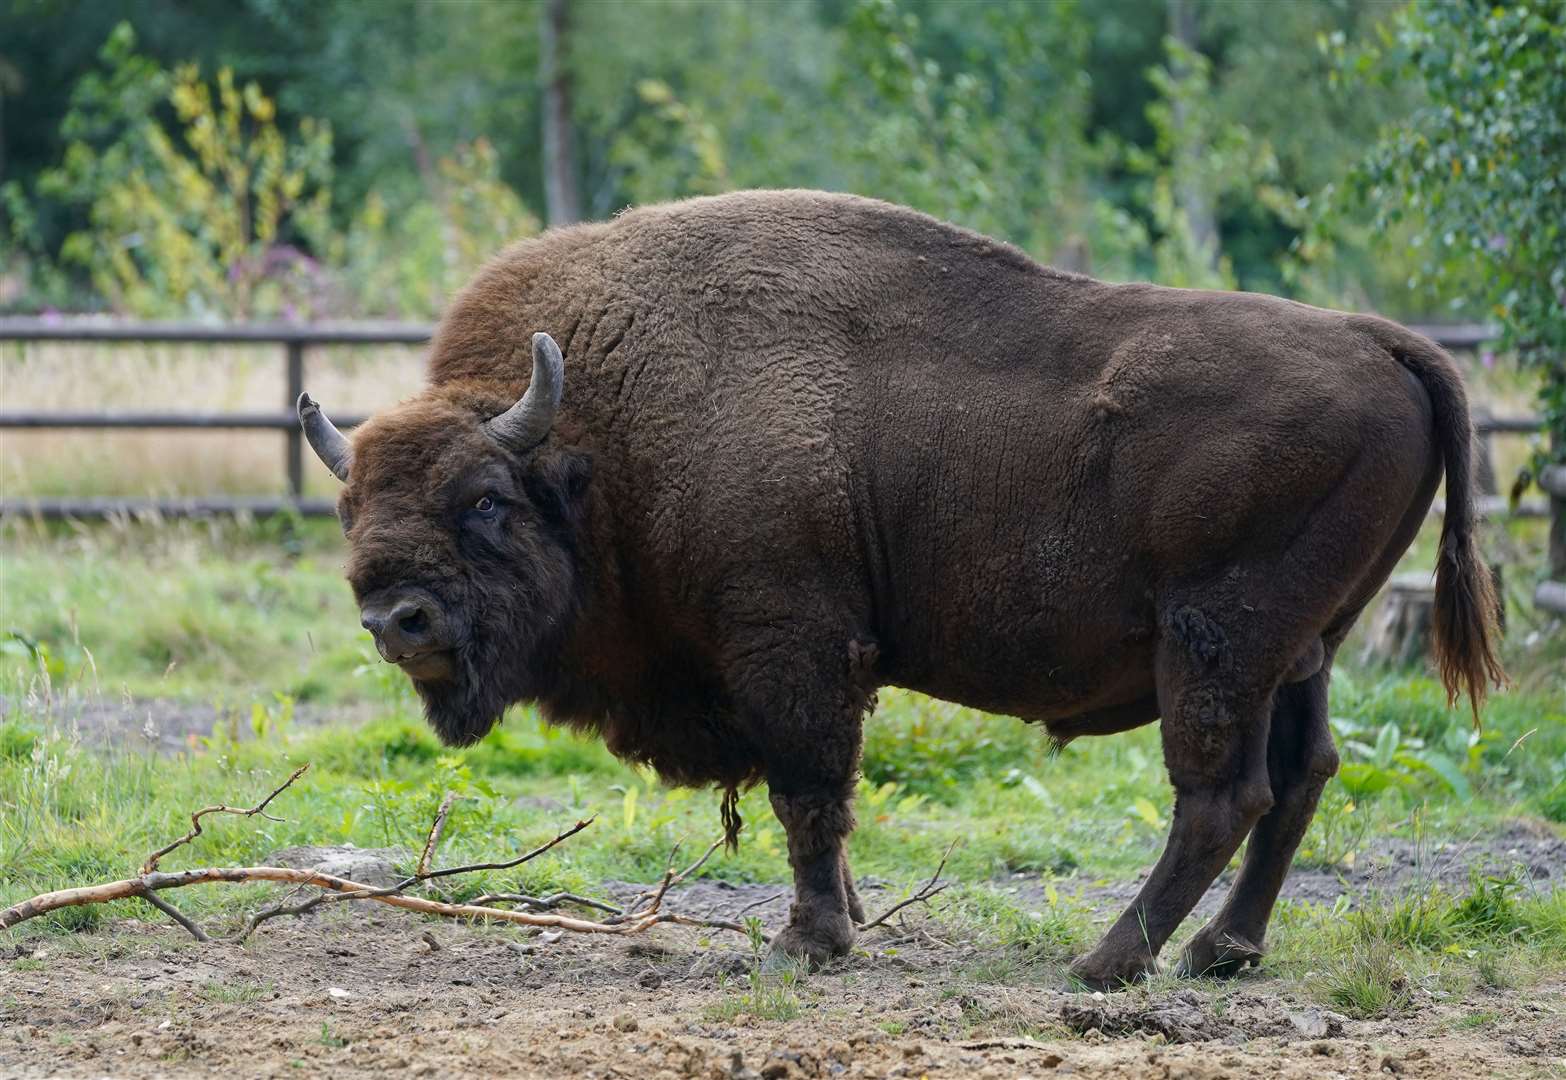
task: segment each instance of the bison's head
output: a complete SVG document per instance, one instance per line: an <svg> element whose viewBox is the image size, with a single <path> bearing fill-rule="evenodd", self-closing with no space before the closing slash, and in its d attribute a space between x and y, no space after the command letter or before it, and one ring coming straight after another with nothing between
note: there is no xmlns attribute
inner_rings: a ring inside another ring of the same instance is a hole
<svg viewBox="0 0 1566 1080"><path fill-rule="evenodd" d="M350 443L307 395L300 396L299 414L308 442L344 485L338 511L350 548L347 574L360 606L362 619L384 660L396 664L413 680L434 730L449 744L466 745L485 735L508 704L548 695L561 643L578 608L580 585L577 556L591 462L583 453L554 446L547 440L561 396L564 362L555 341L542 332L533 337L533 375L525 395L509 407L472 383L439 386L371 421Z"/></svg>

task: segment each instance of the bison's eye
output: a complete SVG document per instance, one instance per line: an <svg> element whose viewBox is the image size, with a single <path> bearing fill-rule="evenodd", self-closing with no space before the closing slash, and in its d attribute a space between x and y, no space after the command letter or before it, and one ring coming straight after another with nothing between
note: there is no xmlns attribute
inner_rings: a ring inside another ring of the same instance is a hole
<svg viewBox="0 0 1566 1080"><path fill-rule="evenodd" d="M491 495L485 495L478 500L474 505L473 510L479 515L485 517L493 516L496 510L496 501Z"/></svg>

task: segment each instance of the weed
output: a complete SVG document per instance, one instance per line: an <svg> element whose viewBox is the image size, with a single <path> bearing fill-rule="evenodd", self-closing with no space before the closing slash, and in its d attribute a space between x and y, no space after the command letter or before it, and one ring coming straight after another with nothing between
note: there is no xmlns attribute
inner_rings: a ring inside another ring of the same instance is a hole
<svg viewBox="0 0 1566 1080"><path fill-rule="evenodd" d="M1489 1026L1502 1018L1502 1014L1493 1010L1482 1010L1462 1017L1456 1021L1456 1026L1462 1029L1472 1030Z"/></svg>
<svg viewBox="0 0 1566 1080"><path fill-rule="evenodd" d="M1523 880L1518 873L1502 876L1485 875L1475 870L1470 873L1469 893L1459 900L1447 915L1447 922L1454 932L1469 937L1486 938L1509 935L1520 928L1521 922L1516 896Z"/></svg>
<svg viewBox="0 0 1566 1080"><path fill-rule="evenodd" d="M726 993L704 1012L710 1021L729 1022L742 1014L766 1020L785 1021L797 1018L804 1011L797 988L803 979L802 971L793 965L777 973L764 972L759 964L752 964L745 976L745 989L737 993L730 992L728 976L719 976L719 988Z"/></svg>
<svg viewBox="0 0 1566 1080"><path fill-rule="evenodd" d="M1412 1001L1410 980L1396 949L1386 940L1371 939L1360 942L1354 947L1335 951L1330 957L1325 970L1315 980L1319 994L1334 1007L1352 1017L1368 1019L1394 1015L1406 1010Z"/></svg>
<svg viewBox="0 0 1566 1080"><path fill-rule="evenodd" d="M243 981L232 983L208 983L201 989L200 994L205 1000L215 1003L243 1003L271 998L275 990L275 984L270 981Z"/></svg>

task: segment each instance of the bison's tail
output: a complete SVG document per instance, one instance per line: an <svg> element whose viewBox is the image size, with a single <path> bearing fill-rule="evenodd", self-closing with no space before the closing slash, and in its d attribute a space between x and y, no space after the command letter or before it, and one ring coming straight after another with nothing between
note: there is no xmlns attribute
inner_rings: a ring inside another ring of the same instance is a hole
<svg viewBox="0 0 1566 1080"><path fill-rule="evenodd" d="M1434 650L1437 667L1451 705L1462 692L1468 696L1476 725L1489 685L1504 686L1508 680L1497 653L1499 634L1499 603L1489 569L1483 561L1476 542L1471 459L1473 432L1463 381L1452 359L1436 343L1386 320L1362 315L1353 322L1390 353L1421 382L1433 407L1436 440L1442 456L1446 481L1446 502L1437 567L1434 618Z"/></svg>

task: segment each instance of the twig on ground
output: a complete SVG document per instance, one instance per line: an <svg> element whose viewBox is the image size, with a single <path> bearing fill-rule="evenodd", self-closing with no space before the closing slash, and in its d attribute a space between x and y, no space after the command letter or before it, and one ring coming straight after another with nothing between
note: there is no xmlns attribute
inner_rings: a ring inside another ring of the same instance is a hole
<svg viewBox="0 0 1566 1080"><path fill-rule="evenodd" d="M421 877L425 875L433 858L446 822L457 796L456 791L447 791L443 797L431 826L425 845L416 868L416 877Z"/></svg>
<svg viewBox="0 0 1566 1080"><path fill-rule="evenodd" d="M420 881L424 881L472 872L510 869L529 861L547 852L570 837L592 825L596 817L577 821L573 826L558 833L554 838L522 855L513 859L501 862L478 863L427 871L406 879L397 886L399 890Z"/></svg>
<svg viewBox="0 0 1566 1080"><path fill-rule="evenodd" d="M949 883L939 883L940 876L958 841L954 839L942 856L933 874L915 893L892 906L878 916L860 925L858 929L863 932L876 928L886 923L891 916L912 905L926 902L947 888Z"/></svg>
<svg viewBox="0 0 1566 1080"><path fill-rule="evenodd" d="M518 893L486 893L468 902L480 906L498 903L514 903L536 910L551 910L564 904L571 904L596 909L612 915L624 915L624 909L602 901L566 892L560 892L544 897L534 897Z"/></svg>
<svg viewBox="0 0 1566 1080"><path fill-rule="evenodd" d="M218 805L202 808L191 815L192 828L187 834L149 855L141 869L143 876L156 871L160 859L177 848L192 841L202 833L201 817L215 813L224 813L247 817L259 815L271 821L280 822L284 819L265 813L265 808L279 795L296 781L310 766L308 762L298 768L281 784L254 807L247 809Z"/></svg>
<svg viewBox="0 0 1566 1080"><path fill-rule="evenodd" d="M984 1039L959 1044L960 1048L966 1050L1004 1049L1021 1050L1034 1050L1053 1053L1056 1047L1030 1039L1018 1037L1001 1037L999 1038Z"/></svg>
<svg viewBox="0 0 1566 1080"><path fill-rule="evenodd" d="M212 939L196 924L171 904L151 892L141 897L150 904L164 913L185 929L199 942L207 942Z"/></svg>
<svg viewBox="0 0 1566 1080"><path fill-rule="evenodd" d="M764 906L787 895L787 892L780 892L770 896L754 901L742 907L731 917L736 921L740 920L745 914L756 908Z"/></svg>
<svg viewBox="0 0 1566 1080"><path fill-rule="evenodd" d="M145 896L157 891L209 883L237 884L264 881L310 886L338 893L355 893L352 899L379 902L420 913L467 919L489 919L521 925L562 929L577 932L615 934L633 933L661 922L682 921L685 917L666 912L642 912L620 923L600 923L553 914L519 912L467 904L452 904L399 894L391 889L381 889L314 870L266 866L197 868L182 871L153 873L136 878L42 894L0 912L0 929L8 929L24 921L61 908Z"/></svg>

